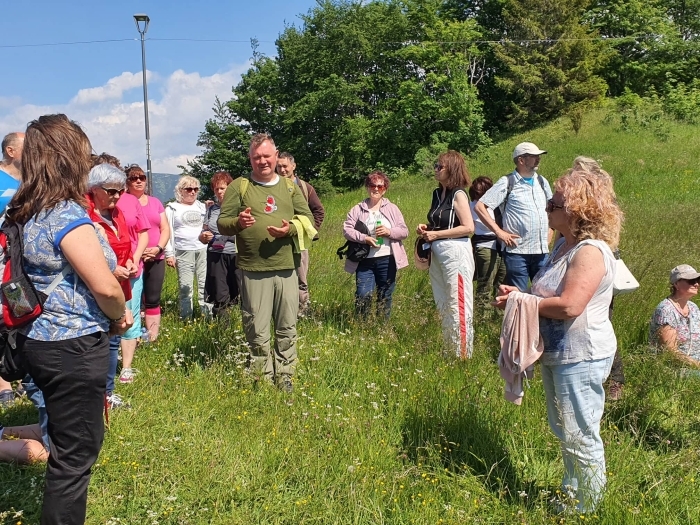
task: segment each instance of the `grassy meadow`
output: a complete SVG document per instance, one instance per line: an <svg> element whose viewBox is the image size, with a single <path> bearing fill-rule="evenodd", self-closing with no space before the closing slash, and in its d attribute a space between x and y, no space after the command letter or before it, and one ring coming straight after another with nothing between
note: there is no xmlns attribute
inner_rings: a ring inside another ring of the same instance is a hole
<svg viewBox="0 0 700 525"><path fill-rule="evenodd" d="M471 174L495 178L512 170L511 153L515 143L529 139L550 152L542 160L540 172L552 182L581 154L597 158L612 175L626 218L621 246L622 257L641 283L640 291L617 299L614 322L628 377L622 401L607 404L602 431L608 464L608 491L597 514L586 516L556 516L552 503L565 497L558 490L563 469L558 444L548 428L542 383L537 372L520 408L504 401L496 364L501 314L490 311L476 312L474 358L461 362L440 356L440 330L427 273L410 267L400 272L390 323L358 323L353 318L354 276L345 273L334 251L342 244L341 225L349 208L366 195L360 190L323 199L328 213L319 240L312 248L310 278L313 314L298 324L300 362L291 397L269 387L255 389L244 371L245 347L239 312L234 312L228 325L200 321L186 325L177 323L175 274L167 274L163 333L157 343L139 347L134 364L141 371L134 383L116 388L134 409L112 412L102 452L93 472L88 503L88 523L93 524L535 524L545 523L660 524L700 524L700 380L679 377L675 362L646 348L648 321L656 304L668 293L668 273L677 263L699 264L700 129L662 119L625 118L610 107L587 112L578 135L567 118L497 145L469 160ZM38 524L44 468L0 465L0 524ZM404 175L394 180L386 196L402 209L410 230L425 218L434 182L417 175ZM0 421L6 425L35 422L35 411L27 401L0 412Z"/></svg>

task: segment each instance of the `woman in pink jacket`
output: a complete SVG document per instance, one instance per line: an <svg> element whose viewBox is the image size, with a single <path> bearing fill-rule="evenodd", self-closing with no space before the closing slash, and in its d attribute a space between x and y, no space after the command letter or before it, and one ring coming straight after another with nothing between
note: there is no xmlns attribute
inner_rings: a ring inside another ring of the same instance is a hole
<svg viewBox="0 0 700 525"><path fill-rule="evenodd" d="M397 270L405 267L409 264L402 241L408 237L408 230L400 209L384 197L390 183L388 176L379 170L369 174L364 181L369 196L350 210L344 224L344 235L347 240L371 245L369 256L360 262L346 261L345 270L356 275L355 309L358 316L365 317L369 316L372 297L376 289L378 317L388 319L391 311L392 295L395 288ZM359 219L368 227L369 235L360 232L354 228Z"/></svg>

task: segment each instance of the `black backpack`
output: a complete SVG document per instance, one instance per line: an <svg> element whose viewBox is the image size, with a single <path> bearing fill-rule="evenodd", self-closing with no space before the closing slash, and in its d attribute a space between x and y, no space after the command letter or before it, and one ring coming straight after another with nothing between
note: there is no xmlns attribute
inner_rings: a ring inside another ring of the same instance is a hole
<svg viewBox="0 0 700 525"><path fill-rule="evenodd" d="M344 245L337 249L336 253L341 260L345 256L349 260L353 262L359 262L364 259L367 258L370 252L370 246L365 243L359 243L351 241L347 241ZM369 230L366 224L358 219L354 227L354 229L369 236Z"/></svg>

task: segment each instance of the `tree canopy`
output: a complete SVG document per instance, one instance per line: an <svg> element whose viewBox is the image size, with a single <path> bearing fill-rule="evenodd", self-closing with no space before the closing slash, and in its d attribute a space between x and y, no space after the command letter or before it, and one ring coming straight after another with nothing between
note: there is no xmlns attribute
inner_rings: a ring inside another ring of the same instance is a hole
<svg viewBox="0 0 700 525"><path fill-rule="evenodd" d="M319 0L318 5L301 17L301 26L288 26L277 40L277 57L260 56L254 43L252 66L233 90L233 98L226 102L215 101L214 112L197 142L204 150L187 168L204 182L216 171L224 168L236 176L249 170L246 155L250 133L271 132L280 149L292 152L300 172L307 177L319 177L341 187L357 185L371 169L393 170L417 166L446 148L469 153L491 142L488 135L525 129L561 115L574 106L628 90L641 94L663 91L670 83L691 83L697 74L700 33L700 0L392 0L362 2Z"/></svg>

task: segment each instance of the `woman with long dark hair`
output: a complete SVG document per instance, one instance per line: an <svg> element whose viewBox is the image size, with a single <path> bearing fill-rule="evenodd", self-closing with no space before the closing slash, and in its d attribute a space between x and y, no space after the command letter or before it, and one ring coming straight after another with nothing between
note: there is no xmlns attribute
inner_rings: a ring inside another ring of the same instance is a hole
<svg viewBox="0 0 700 525"><path fill-rule="evenodd" d="M466 190L470 184L469 176L463 156L458 151L447 151L439 156L438 161L435 165L435 178L439 185L434 191L427 224L419 224L417 228L418 235L431 246L431 262L429 271L435 302L441 316L445 351L462 359L471 357L473 344L473 286L474 260L469 235L475 231Z"/></svg>
<svg viewBox="0 0 700 525"><path fill-rule="evenodd" d="M64 115L46 115L30 123L26 131L22 165L23 182L7 209L6 219L24 225L24 268L33 285L41 292L69 265L71 269L47 297L41 316L22 329L18 339L21 355L28 372L43 393L50 424L48 428L50 452L46 474L41 524L81 524L85 522L87 491L91 468L98 456L104 433L102 414L109 357L108 333L121 334L134 322L125 305L124 292L113 274L117 259L106 241L98 235L86 211L87 176L91 166L91 144L82 129Z"/></svg>

